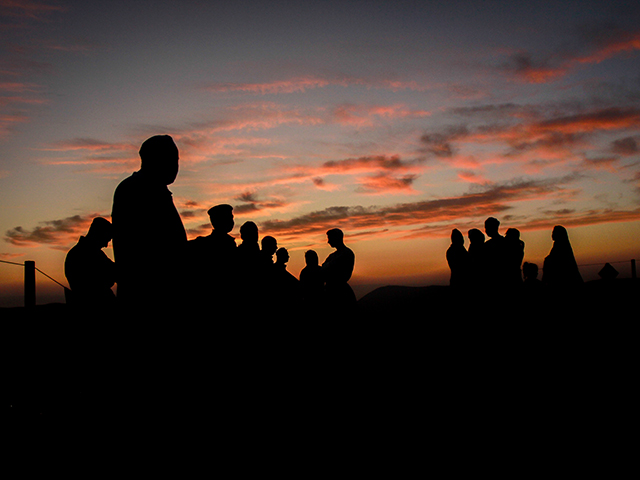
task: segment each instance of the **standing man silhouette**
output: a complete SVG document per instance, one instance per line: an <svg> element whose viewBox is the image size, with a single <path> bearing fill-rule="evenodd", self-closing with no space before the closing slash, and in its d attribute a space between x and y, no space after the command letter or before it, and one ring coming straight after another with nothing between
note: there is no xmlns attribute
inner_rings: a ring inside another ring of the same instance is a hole
<svg viewBox="0 0 640 480"><path fill-rule="evenodd" d="M149 309L173 306L176 301L175 286L187 240L185 229L173 201L172 194L167 187L175 181L179 168L179 150L169 135L157 135L146 140L140 147L141 168L119 184L114 193L112 213L114 258L116 263L118 286L117 292L118 302L126 309Z"/></svg>
<svg viewBox="0 0 640 480"><path fill-rule="evenodd" d="M356 297L348 282L352 275L355 263L355 255L353 251L344 244L344 233L339 229L335 228L327 231L327 239L330 246L337 249L327 257L322 266L322 270L325 283L326 296L329 313L342 315L343 314L352 312L356 305Z"/></svg>
<svg viewBox="0 0 640 480"><path fill-rule="evenodd" d="M499 232L500 221L494 217L490 217L485 220L485 231L489 239L484 245L484 250L487 270L486 275L487 287L504 287L507 283L507 267L505 238Z"/></svg>
<svg viewBox="0 0 640 480"><path fill-rule="evenodd" d="M200 298L195 301L210 303L212 298L229 301L229 295L236 293L236 251L237 247L234 238L229 234L233 229L235 225L232 206L227 204L220 204L210 208L207 212L213 229L208 236L200 236L189 242L190 257L194 263L196 270L193 274L192 279L195 283L194 290Z"/></svg>

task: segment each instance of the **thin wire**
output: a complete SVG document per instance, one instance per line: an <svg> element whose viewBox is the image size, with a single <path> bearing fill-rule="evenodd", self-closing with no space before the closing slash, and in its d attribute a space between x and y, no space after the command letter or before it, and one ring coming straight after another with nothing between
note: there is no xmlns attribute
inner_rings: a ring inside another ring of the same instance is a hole
<svg viewBox="0 0 640 480"><path fill-rule="evenodd" d="M54 282L64 288L68 288L67 287L50 276L38 268L35 268L35 270L42 274L46 277ZM25 267L25 264L21 263L12 262L1 260L0 259L0 263L2 263Z"/></svg>
<svg viewBox="0 0 640 480"><path fill-rule="evenodd" d="M24 267L24 264L13 262L6 261L2 260L0 260L0 263L2 263L14 265L20 266Z"/></svg>
<svg viewBox="0 0 640 480"><path fill-rule="evenodd" d="M36 272L37 271L57 284L66 289L67 287L42 271L40 269L36 268Z"/></svg>

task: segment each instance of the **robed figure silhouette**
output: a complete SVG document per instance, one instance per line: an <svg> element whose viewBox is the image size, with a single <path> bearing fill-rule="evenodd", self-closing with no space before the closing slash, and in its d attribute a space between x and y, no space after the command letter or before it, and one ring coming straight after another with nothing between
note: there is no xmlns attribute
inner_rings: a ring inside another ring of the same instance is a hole
<svg viewBox="0 0 640 480"><path fill-rule="evenodd" d="M355 255L353 251L344 244L344 237L343 232L339 229L335 228L327 231L328 244L336 250L327 257L322 265L322 271L325 283L327 313L330 314L342 315L352 313L356 305L356 298L354 293L348 282L352 275L355 263Z"/></svg>
<svg viewBox="0 0 640 480"><path fill-rule="evenodd" d="M80 309L87 315L98 314L109 310L115 306L115 296L111 288L115 283L116 278L115 263L101 250L107 247L112 238L112 225L108 220L102 217L95 217L92 222L86 236L81 236L78 242L67 254L64 265L65 272L71 291L71 305Z"/></svg>
<svg viewBox="0 0 640 480"><path fill-rule="evenodd" d="M567 229L562 226L558 225L553 228L552 235L553 245L549 254L544 260L542 282L547 285L555 289L562 288L571 288L583 284L583 280L579 271L569 239Z"/></svg>
<svg viewBox="0 0 640 480"><path fill-rule="evenodd" d="M483 232L477 228L473 228L468 231L469 245L468 249L469 263L469 283L475 287L479 287L481 284L487 268L485 254L485 236Z"/></svg>
<svg viewBox="0 0 640 480"><path fill-rule="evenodd" d="M320 305L324 303L324 283L322 269L319 264L319 258L317 252L313 250L309 250L305 252L305 266L301 271L299 277L302 290L302 298L306 311L312 311Z"/></svg>
<svg viewBox="0 0 640 480"><path fill-rule="evenodd" d="M510 228L506 231L505 238L506 268L505 272L507 276L506 279L509 286L519 286L523 283L522 272L522 264L524 257L524 252L525 244L520 238L520 231L514 228Z"/></svg>
<svg viewBox="0 0 640 480"><path fill-rule="evenodd" d="M464 235L457 229L453 229L451 235L451 244L446 253L446 258L451 271L450 280L450 286L457 288L464 288L469 285L470 265L470 260L468 251L464 248Z"/></svg>
<svg viewBox="0 0 640 480"><path fill-rule="evenodd" d="M167 135L158 135L147 139L140 148L141 168L119 184L114 193L112 213L113 231L113 248L118 280L117 297L123 308L163 308L175 305L177 279L187 239L184 226L173 201L172 194L167 187L175 181L179 168L179 151L172 138Z"/></svg>

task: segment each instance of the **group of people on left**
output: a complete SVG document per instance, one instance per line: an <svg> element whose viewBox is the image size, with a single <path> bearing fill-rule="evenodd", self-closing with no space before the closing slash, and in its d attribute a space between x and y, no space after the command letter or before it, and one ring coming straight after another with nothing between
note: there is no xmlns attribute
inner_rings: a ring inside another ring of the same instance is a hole
<svg viewBox="0 0 640 480"><path fill-rule="evenodd" d="M257 309L270 303L294 307L306 301L320 308L327 300L339 306L355 305L355 296L348 283L354 267L355 255L345 244L341 229L332 229L327 232L328 243L336 249L320 266L317 253L311 249L305 253L306 266L298 279L287 271L288 250L277 247L277 240L271 236L264 236L259 246L258 226L250 220L240 227L240 244L229 234L234 227L233 207L226 204L216 205L207 211L212 227L211 234L188 240L184 226L167 187L177 178L179 156L177 146L169 135L159 135L147 139L140 148L141 168L119 184L114 194L112 222L102 217L94 218L88 231L68 253L65 262L65 273L70 286L71 303L97 309L108 310L116 306L122 313L143 314L147 312L196 309L222 314L235 302L240 302L245 309ZM112 240L115 263L101 250ZM112 288L117 281L117 303Z"/></svg>

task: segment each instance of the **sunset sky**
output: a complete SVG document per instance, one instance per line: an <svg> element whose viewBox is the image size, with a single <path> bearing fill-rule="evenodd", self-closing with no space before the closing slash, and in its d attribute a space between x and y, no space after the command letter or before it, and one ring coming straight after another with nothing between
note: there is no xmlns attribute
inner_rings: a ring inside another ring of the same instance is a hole
<svg viewBox="0 0 640 480"><path fill-rule="evenodd" d="M611 263L626 276L630 258L640 258L640 2L634 1L305 1L96 1L0 0L0 260L22 263L25 259L64 284L63 258L96 215L109 217L116 184L139 168L138 146L152 134L172 134L180 150L181 171L171 190L191 239L210 232L206 209L221 202L234 205L236 238L241 223L253 219L263 235L273 235L290 253L289 271L297 276L304 265L304 251L313 247L322 261L331 251L324 234L328 228L341 227L357 259L352 283L360 294L375 284L429 285L449 282L445 255L452 227L465 233L492 215L502 220L501 231L518 227L526 244L525 259L541 266L552 245L551 228L558 223L568 228L578 265ZM0 306L21 305L22 268L0 263ZM43 276L38 276L38 303L63 300L62 289ZM583 275L589 280L599 268L582 267Z"/></svg>

